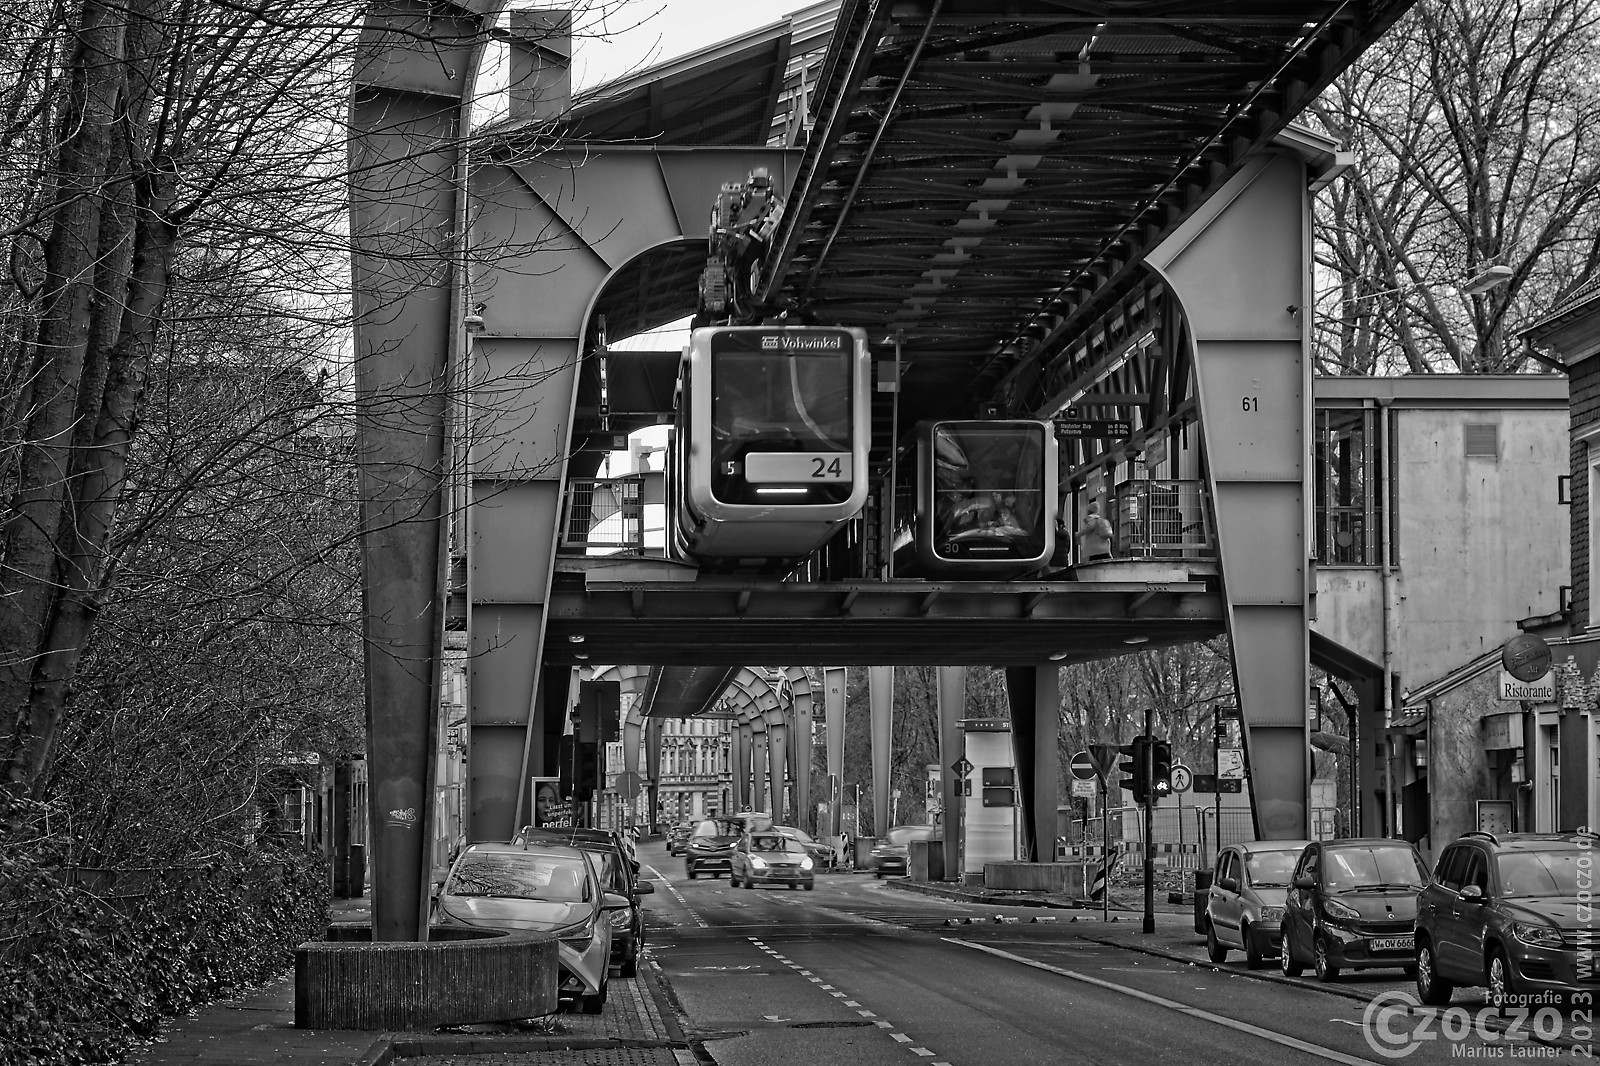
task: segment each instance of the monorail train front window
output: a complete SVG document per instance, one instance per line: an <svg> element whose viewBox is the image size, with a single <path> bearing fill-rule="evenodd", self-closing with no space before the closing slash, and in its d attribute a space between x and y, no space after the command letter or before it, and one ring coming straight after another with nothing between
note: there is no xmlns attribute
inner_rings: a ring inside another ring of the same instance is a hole
<svg viewBox="0 0 1600 1066"><path fill-rule="evenodd" d="M1044 433L1035 425L983 427L969 423L964 425L944 425L934 428L934 542L941 558L1030 558L1042 552L1045 539L1043 465Z"/></svg>
<svg viewBox="0 0 1600 1066"><path fill-rule="evenodd" d="M852 336L843 330L732 331L715 335L711 348L712 493L727 503L838 503L850 497L852 474Z"/></svg>

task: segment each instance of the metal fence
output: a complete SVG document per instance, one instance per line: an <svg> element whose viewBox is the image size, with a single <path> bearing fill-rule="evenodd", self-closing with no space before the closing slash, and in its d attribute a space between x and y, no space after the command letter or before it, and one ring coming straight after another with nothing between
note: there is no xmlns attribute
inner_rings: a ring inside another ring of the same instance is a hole
<svg viewBox="0 0 1600 1066"><path fill-rule="evenodd" d="M569 478L565 502L566 512L562 527L562 546L575 549L638 550L644 548L644 478L640 476L625 476L611 479Z"/></svg>
<svg viewBox="0 0 1600 1066"><path fill-rule="evenodd" d="M1209 504L1202 482L1195 480L1138 480L1123 483L1115 489L1112 518L1118 558L1204 558L1214 555L1214 540L1211 525Z"/></svg>
<svg viewBox="0 0 1600 1066"><path fill-rule="evenodd" d="M1169 805L1154 810L1152 838L1155 865L1171 869L1210 869L1219 850L1232 844L1255 839L1255 831L1249 807L1224 807L1219 810L1209 805ZM1101 859L1105 829L1101 815L1085 819L1073 818L1063 823L1064 836L1058 837L1057 860ZM1143 807L1116 807L1109 812L1111 849L1121 854L1123 861L1143 862L1144 826ZM1336 821L1334 808L1315 808L1310 812L1314 838L1332 837Z"/></svg>

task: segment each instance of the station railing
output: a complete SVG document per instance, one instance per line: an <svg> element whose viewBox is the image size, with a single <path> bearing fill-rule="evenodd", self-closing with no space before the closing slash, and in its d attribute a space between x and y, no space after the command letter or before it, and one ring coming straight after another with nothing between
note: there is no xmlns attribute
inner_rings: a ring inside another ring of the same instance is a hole
<svg viewBox="0 0 1600 1066"><path fill-rule="evenodd" d="M592 549L603 551L641 550L645 547L644 480L643 476L623 476L614 478L572 478L568 480L561 534L561 548L569 551L586 552Z"/></svg>
<svg viewBox="0 0 1600 1066"><path fill-rule="evenodd" d="M1135 480L1118 485L1113 496L1111 521L1114 529L1117 558L1209 558L1215 556L1215 541L1208 496L1200 480Z"/></svg>

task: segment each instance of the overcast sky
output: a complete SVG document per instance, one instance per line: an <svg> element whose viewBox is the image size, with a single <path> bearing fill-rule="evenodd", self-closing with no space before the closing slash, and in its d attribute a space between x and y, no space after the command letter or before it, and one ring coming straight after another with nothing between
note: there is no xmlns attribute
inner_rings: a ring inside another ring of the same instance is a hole
<svg viewBox="0 0 1600 1066"><path fill-rule="evenodd" d="M807 0L625 0L600 0L616 11L602 21L591 15L589 24L579 23L574 42L574 89L581 89L690 52L780 20L788 14L808 6ZM603 40L590 35L604 35Z"/></svg>

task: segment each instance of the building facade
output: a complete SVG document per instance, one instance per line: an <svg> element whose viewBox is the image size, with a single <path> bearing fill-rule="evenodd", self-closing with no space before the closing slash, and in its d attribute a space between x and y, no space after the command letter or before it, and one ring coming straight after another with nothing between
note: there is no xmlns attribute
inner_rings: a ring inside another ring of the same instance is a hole
<svg viewBox="0 0 1600 1066"><path fill-rule="evenodd" d="M1427 713L1411 693L1489 655L1521 631L1518 622L1560 614L1572 594L1571 523L1563 479L1569 450L1567 379L1557 373L1505 376L1428 375L1387 378L1319 378L1315 383L1315 478L1316 584L1312 643L1348 677L1362 673L1374 697L1356 732L1362 831L1401 836L1428 850L1470 828L1489 772L1480 735L1483 707L1476 703Z"/></svg>

